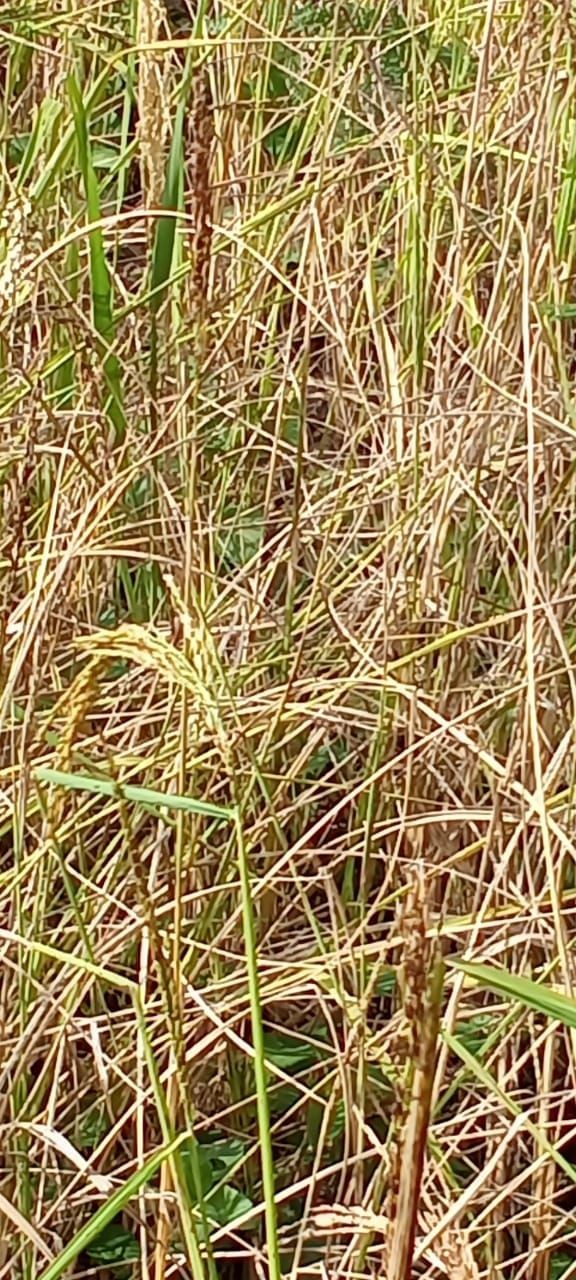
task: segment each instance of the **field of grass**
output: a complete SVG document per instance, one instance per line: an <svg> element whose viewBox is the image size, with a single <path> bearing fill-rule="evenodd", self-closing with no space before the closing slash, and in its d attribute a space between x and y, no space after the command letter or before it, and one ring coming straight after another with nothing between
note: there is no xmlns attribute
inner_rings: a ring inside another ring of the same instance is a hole
<svg viewBox="0 0 576 1280"><path fill-rule="evenodd" d="M565 1280L576 1275L576 669L576 6L567 0L5 0L0 10L0 1153L0 1280Z"/></svg>

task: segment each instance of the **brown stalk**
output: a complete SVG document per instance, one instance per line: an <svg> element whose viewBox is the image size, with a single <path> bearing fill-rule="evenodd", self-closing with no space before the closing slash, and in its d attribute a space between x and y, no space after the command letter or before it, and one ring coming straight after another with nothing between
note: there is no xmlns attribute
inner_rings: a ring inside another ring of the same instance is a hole
<svg viewBox="0 0 576 1280"><path fill-rule="evenodd" d="M394 1154L388 1200L388 1214L392 1227L387 1263L387 1280L410 1280L417 1228L421 1184L424 1168L430 1115L443 987L443 964L427 935L427 916L423 875L419 872L403 916L404 958L402 969L404 1009L409 1027L409 1058L401 1100L402 1128Z"/></svg>
<svg viewBox="0 0 576 1280"><path fill-rule="evenodd" d="M162 199L165 173L165 153L170 119L167 98L164 55L151 48L161 37L165 16L161 0L140 0L138 11L138 43L141 48L138 85L138 110L139 116L138 135L140 147L143 196L147 208L158 208Z"/></svg>

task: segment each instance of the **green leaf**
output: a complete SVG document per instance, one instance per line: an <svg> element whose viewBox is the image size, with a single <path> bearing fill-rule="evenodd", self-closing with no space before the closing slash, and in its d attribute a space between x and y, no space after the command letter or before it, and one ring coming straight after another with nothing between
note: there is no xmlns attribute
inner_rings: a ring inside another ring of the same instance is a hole
<svg viewBox="0 0 576 1280"><path fill-rule="evenodd" d="M264 1037L264 1047L266 1060L289 1075L294 1075L315 1065L325 1059L329 1053L329 1048L319 1043L325 1033L325 1028L321 1026L314 1029L315 1040L311 1042L300 1040L288 1033L266 1033ZM287 1083L274 1085L270 1090L270 1110L274 1116L282 1115L302 1099L301 1091Z"/></svg>
<svg viewBox="0 0 576 1280"><path fill-rule="evenodd" d="M23 134L14 135L8 139L8 162L11 168L21 163L29 144L31 135L28 133Z"/></svg>
<svg viewBox="0 0 576 1280"><path fill-rule="evenodd" d="M149 806L155 809L161 808L190 812L223 819L231 819L234 811L183 795L168 794L143 787L129 784L120 784L106 779L59 771L46 767L38 767L33 773L38 780L56 786L61 786L70 790L78 790L113 798L119 798Z"/></svg>
<svg viewBox="0 0 576 1280"><path fill-rule="evenodd" d="M183 128L186 104L183 100L178 107L176 114L163 199L163 208L174 212L169 216L160 217L157 226L153 254L151 280L151 307L153 314L157 312L164 298L171 271L177 222L176 211L180 208L183 165Z"/></svg>
<svg viewBox="0 0 576 1280"><path fill-rule="evenodd" d="M110 629L115 628L118 624L118 611L114 601L107 601L102 607L97 619L99 628Z"/></svg>
<svg viewBox="0 0 576 1280"><path fill-rule="evenodd" d="M560 1280L569 1269L574 1266L576 1259L576 1255L563 1250L553 1253L550 1260L549 1280Z"/></svg>
<svg viewBox="0 0 576 1280"><path fill-rule="evenodd" d="M92 158L87 119L81 92L75 77L71 75L68 79L68 88L74 119L79 163L84 184L89 223L94 224L88 234L90 258L90 271L92 316L95 329L102 339L101 357L104 376L110 396L107 411L114 428L115 444L121 444L126 432L126 422L123 409L119 361L109 349L115 341L115 329L111 278L106 259L101 221L101 211L98 184Z"/></svg>
<svg viewBox="0 0 576 1280"><path fill-rule="evenodd" d="M253 1208L253 1202L234 1186L216 1186L230 1167L237 1163L245 1153L245 1145L238 1140L218 1141L214 1143L200 1144L188 1139L183 1146L181 1157L190 1196L192 1202L197 1202L194 1169L195 1161L200 1179L206 1217L221 1226L226 1226L236 1218Z"/></svg>
<svg viewBox="0 0 576 1280"><path fill-rule="evenodd" d="M32 132L28 135L23 153L17 180L17 186L21 189L26 183L47 136L52 130L62 111L62 104L56 99L45 97L38 110Z"/></svg>
<svg viewBox="0 0 576 1280"><path fill-rule="evenodd" d="M180 1135L179 1137L153 1154L138 1171L105 1202L64 1248L59 1255L40 1276L38 1280L60 1280L82 1251L87 1251L92 1244L100 1238L105 1230L143 1186L154 1176L166 1159L175 1154L187 1135Z"/></svg>
<svg viewBox="0 0 576 1280"><path fill-rule="evenodd" d="M212 1142L201 1144L201 1148L208 1157L213 1171L217 1176L218 1181L231 1168L235 1166L244 1158L247 1149L246 1144L239 1139L230 1138L228 1139L218 1139Z"/></svg>
<svg viewBox="0 0 576 1280"><path fill-rule="evenodd" d="M75 352L70 348L68 353L58 353L61 357L54 374L53 381L53 397L55 405L59 409L69 408L73 400L75 387Z"/></svg>
<svg viewBox="0 0 576 1280"><path fill-rule="evenodd" d="M244 523L239 523L227 540L225 550L228 559L235 566L244 567L261 548L264 535L264 522L260 513L252 513L250 520L244 519Z"/></svg>
<svg viewBox="0 0 576 1280"><path fill-rule="evenodd" d="M323 774L345 759L349 751L348 745L344 739L337 738L320 746L315 754L311 757L305 774L306 778L315 780L320 778Z"/></svg>
<svg viewBox="0 0 576 1280"><path fill-rule="evenodd" d="M378 994L383 997L390 997L394 995L397 989L397 973L395 968L388 967L381 975L378 981L376 989Z"/></svg>
<svg viewBox="0 0 576 1280"><path fill-rule="evenodd" d="M99 142L94 144L92 150L92 162L95 170L99 170L106 171L112 169L118 163L119 155L118 150L116 147Z"/></svg>
<svg viewBox="0 0 576 1280"><path fill-rule="evenodd" d="M304 132L306 121L302 116L291 114L267 134L263 140L263 146L273 160L280 164L292 160L296 154Z"/></svg>
<svg viewBox="0 0 576 1280"><path fill-rule="evenodd" d="M109 1128L109 1122L98 1104L84 1114L78 1125L78 1145L83 1149L91 1151L95 1149Z"/></svg>
<svg viewBox="0 0 576 1280"><path fill-rule="evenodd" d="M324 1056L320 1047L310 1043L296 1039L288 1034L272 1033L266 1033L264 1037L265 1056L273 1065L288 1073L295 1072L315 1064Z"/></svg>
<svg viewBox="0 0 576 1280"><path fill-rule="evenodd" d="M96 227L89 233L93 319L95 327L108 344L113 341L115 336L112 309L111 281L105 254L101 227ZM98 223L101 219L101 212L98 185L92 161L87 120L80 89L74 76L69 76L68 89L74 117L79 162L84 184L89 222Z"/></svg>
<svg viewBox="0 0 576 1280"><path fill-rule="evenodd" d="M282 437L288 443L297 448L300 441L302 426L300 417L294 416L289 416L283 421L282 428Z"/></svg>
<svg viewBox="0 0 576 1280"><path fill-rule="evenodd" d="M318 749L310 759L306 770L305 777L311 780L318 780L329 769L332 763L330 748L328 744L324 744Z"/></svg>
<svg viewBox="0 0 576 1280"><path fill-rule="evenodd" d="M147 507L153 499L154 493L154 487L152 477L149 473L143 473L137 477L127 490L125 499L127 507L131 510L136 512L141 511Z"/></svg>
<svg viewBox="0 0 576 1280"><path fill-rule="evenodd" d="M471 1053L477 1057L481 1056L494 1028L494 1018L488 1013L481 1013L457 1024L455 1030L455 1034L460 1043Z"/></svg>
<svg viewBox="0 0 576 1280"><path fill-rule="evenodd" d="M302 1097L301 1092L294 1086L284 1084L279 1086L275 1086L270 1091L269 1100L270 1114L275 1117L282 1115L292 1108Z"/></svg>
<svg viewBox="0 0 576 1280"><path fill-rule="evenodd" d="M550 319L561 320L572 320L576 315L576 303L568 303L555 305L551 303L542 303L540 307L541 314Z"/></svg>
<svg viewBox="0 0 576 1280"><path fill-rule="evenodd" d="M182 1147L181 1159L191 1200L196 1202L198 1197L194 1167L195 1162L199 1175L201 1189L203 1196L210 1190L215 1180L211 1163L206 1149L194 1138L187 1138Z"/></svg>
<svg viewBox="0 0 576 1280"><path fill-rule="evenodd" d="M226 1185L217 1190L214 1194L208 1197L206 1203L206 1211L209 1217L215 1220L218 1225L226 1226L245 1213L253 1209L253 1203L248 1197L235 1187Z"/></svg>
<svg viewBox="0 0 576 1280"><path fill-rule="evenodd" d="M93 1242L88 1245L85 1250L87 1257L91 1260L106 1265L134 1260L140 1257L140 1246L137 1238L119 1223L110 1223Z"/></svg>
<svg viewBox="0 0 576 1280"><path fill-rule="evenodd" d="M228 1139L205 1143L196 1142L195 1147L203 1192L207 1194L215 1184L219 1182L228 1171L242 1160L246 1152L246 1146L240 1139ZM192 1167L194 1152L192 1140L188 1139L183 1145L181 1158L184 1166L187 1170L187 1178L192 1175ZM190 1185L191 1195L195 1194L193 1181Z"/></svg>
<svg viewBox="0 0 576 1280"><path fill-rule="evenodd" d="M458 960L454 966L481 986L509 997L567 1026L576 1028L576 1000L549 987L510 973L505 970Z"/></svg>

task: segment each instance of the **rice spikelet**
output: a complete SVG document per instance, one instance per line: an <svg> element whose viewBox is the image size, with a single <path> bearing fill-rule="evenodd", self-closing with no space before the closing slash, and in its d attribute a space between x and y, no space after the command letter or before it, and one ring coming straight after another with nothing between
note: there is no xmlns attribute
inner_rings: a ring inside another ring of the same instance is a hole
<svg viewBox="0 0 576 1280"><path fill-rule="evenodd" d="M0 255L0 318L7 319L15 304L18 292L19 276L26 259L28 235L28 222L31 212L31 205L27 198L18 193L9 198L0 216L0 237L3 232L4 245Z"/></svg>
<svg viewBox="0 0 576 1280"><path fill-rule="evenodd" d="M94 661L123 658L143 668L153 671L190 694L195 715L206 733L216 744L226 765L230 763L230 748L218 704L218 691L214 683L218 674L210 657L205 629L192 628L189 637L190 661L157 631L134 624L125 624L112 631L107 630L93 633L77 642L79 648L88 649Z"/></svg>

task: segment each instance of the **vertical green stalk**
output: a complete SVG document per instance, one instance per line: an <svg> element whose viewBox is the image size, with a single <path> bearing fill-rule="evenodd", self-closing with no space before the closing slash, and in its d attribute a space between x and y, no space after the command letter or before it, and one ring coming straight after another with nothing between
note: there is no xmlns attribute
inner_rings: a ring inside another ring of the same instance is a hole
<svg viewBox="0 0 576 1280"><path fill-rule="evenodd" d="M113 295L111 279L106 257L101 221L101 212L99 186L93 163L87 115L81 89L75 77L71 75L67 82L74 120L79 164L83 180L88 214L91 226L88 236L90 259L90 276L93 325L99 337L99 353L102 360L102 369L109 398L105 407L113 429L115 445L121 445L125 438L127 426L123 408L120 365L113 348L116 335L113 307Z"/></svg>
<svg viewBox="0 0 576 1280"><path fill-rule="evenodd" d="M170 1160L173 1183L179 1192L180 1219L185 1245L192 1271L193 1280L205 1280L206 1273L199 1243L196 1225L192 1217L188 1212L188 1192L186 1175L180 1150L176 1149ZM157 1068L153 1050L148 1033L145 1015L138 988L130 984L140 1036L156 1105L164 1142L169 1145L175 1141L175 1135L171 1121L165 1092ZM195 1136L192 1132L189 1136L194 1181L201 1187L201 1178L199 1169ZM210 1280L215 1280L214 1266L209 1256L209 1272Z"/></svg>
<svg viewBox="0 0 576 1280"><path fill-rule="evenodd" d="M29 1135L17 1127L14 1144L18 1208L25 1218L33 1213L34 1198L30 1174ZM21 938L27 937L30 930L29 916L23 899L20 876L24 855L24 826L23 817L25 802L15 804L13 823L13 840L15 860L16 882L15 899L19 934ZM20 1035L24 1037L28 1021L32 984L33 956L26 953L26 949L18 945L19 1009ZM15 1086L12 1101L12 1120L21 1119L25 1113L29 1086L29 1074L23 1069ZM30 1245L25 1245L22 1255L21 1268L22 1280L32 1280L32 1261Z"/></svg>
<svg viewBox="0 0 576 1280"><path fill-rule="evenodd" d="M263 1192L265 1207L266 1236L269 1264L269 1280L281 1280L281 1275L274 1182L274 1170L270 1126L270 1117L258 970L256 938L248 858L243 832L241 809L237 805L236 816L239 872L240 876L245 950L246 954L253 1041Z"/></svg>

